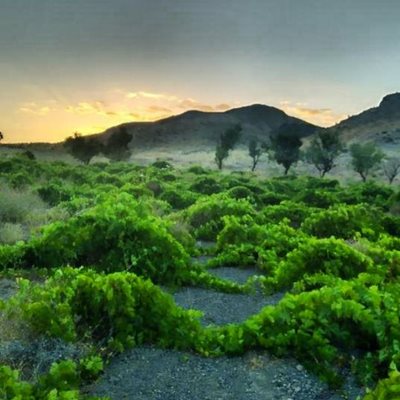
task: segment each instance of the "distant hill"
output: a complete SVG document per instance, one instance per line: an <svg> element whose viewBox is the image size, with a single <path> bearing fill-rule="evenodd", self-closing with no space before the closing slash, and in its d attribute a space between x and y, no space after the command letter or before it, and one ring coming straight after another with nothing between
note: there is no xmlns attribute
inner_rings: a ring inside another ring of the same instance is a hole
<svg viewBox="0 0 400 400"><path fill-rule="evenodd" d="M256 104L248 106L232 109L225 112L212 112L190 111L154 122L138 122L128 123L107 129L106 131L95 136L105 140L121 126L125 126L132 135L131 148L138 150L163 149L167 150L182 149L208 150L216 144L220 134L236 124L242 124L242 133L241 142L246 145L251 138L255 138L261 141L265 141L281 127L288 124L299 124L299 136L306 136L312 134L317 127L300 119L289 116L281 110L264 105Z"/></svg>
<svg viewBox="0 0 400 400"><path fill-rule="evenodd" d="M378 107L371 108L357 115L353 116L328 129L336 129L340 131L345 141L356 141L354 140L368 141L372 140L380 144L400 144L400 93L394 93L384 97Z"/></svg>

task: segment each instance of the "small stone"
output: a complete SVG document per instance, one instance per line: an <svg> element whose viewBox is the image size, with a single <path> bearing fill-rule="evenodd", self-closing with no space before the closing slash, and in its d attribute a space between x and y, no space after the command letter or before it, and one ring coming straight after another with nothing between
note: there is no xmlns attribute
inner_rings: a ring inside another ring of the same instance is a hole
<svg viewBox="0 0 400 400"><path fill-rule="evenodd" d="M304 368L301 364L300 364L296 365L296 367L297 371L301 372L305 369Z"/></svg>

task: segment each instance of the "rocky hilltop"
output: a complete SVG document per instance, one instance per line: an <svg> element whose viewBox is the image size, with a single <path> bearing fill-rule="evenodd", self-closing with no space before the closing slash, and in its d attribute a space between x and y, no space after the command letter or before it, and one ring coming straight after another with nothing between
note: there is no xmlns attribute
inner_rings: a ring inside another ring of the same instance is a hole
<svg viewBox="0 0 400 400"><path fill-rule="evenodd" d="M393 93L384 97L378 106L369 109L359 114L342 121L334 127L330 128L339 130L346 141L351 141L358 140L365 141L372 140L382 144L393 144L400 143L400 93Z"/></svg>

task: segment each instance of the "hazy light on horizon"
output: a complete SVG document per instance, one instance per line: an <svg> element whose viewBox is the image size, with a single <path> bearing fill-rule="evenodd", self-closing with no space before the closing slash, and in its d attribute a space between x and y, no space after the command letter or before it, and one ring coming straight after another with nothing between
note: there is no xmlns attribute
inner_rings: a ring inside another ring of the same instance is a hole
<svg viewBox="0 0 400 400"><path fill-rule="evenodd" d="M385 94L399 90L400 82L397 67L400 63L400 3L396 0L338 0L334 2L322 0L250 0L246 2L238 0L201 0L176 0L169 2L158 0L81 0L79 4L65 0L2 0L0 7L0 131L4 132L5 142L38 141L57 142L77 131L85 134L99 132L111 126L130 121L152 121L192 109L207 111L223 111L229 108L256 103L262 103L280 108L289 114L323 126L332 125L347 116L376 105Z"/></svg>

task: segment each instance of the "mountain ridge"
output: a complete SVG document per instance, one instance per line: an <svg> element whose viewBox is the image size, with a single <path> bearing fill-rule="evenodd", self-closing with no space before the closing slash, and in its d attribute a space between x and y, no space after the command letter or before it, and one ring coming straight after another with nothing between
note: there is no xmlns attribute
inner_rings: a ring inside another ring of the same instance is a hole
<svg viewBox="0 0 400 400"><path fill-rule="evenodd" d="M400 93L396 92L384 96L378 106L367 109L356 115L350 117L327 129L334 129L340 132L345 141L352 141L357 140L368 141L372 140L378 143L400 143Z"/></svg>
<svg viewBox="0 0 400 400"><path fill-rule="evenodd" d="M126 128L132 136L131 147L135 149L145 148L172 148L179 142L180 147L190 148L207 149L215 146L221 133L237 124L242 126L241 144L245 144L252 138L266 142L273 133L284 124L297 124L302 126L300 135L304 136L312 133L320 127L295 117L287 115L284 111L274 107L261 104L254 104L246 106L239 107L224 111L213 112L196 110L189 110L181 114L168 117L152 122L130 122L111 127L103 132L92 136L104 141L113 133L122 127Z"/></svg>

